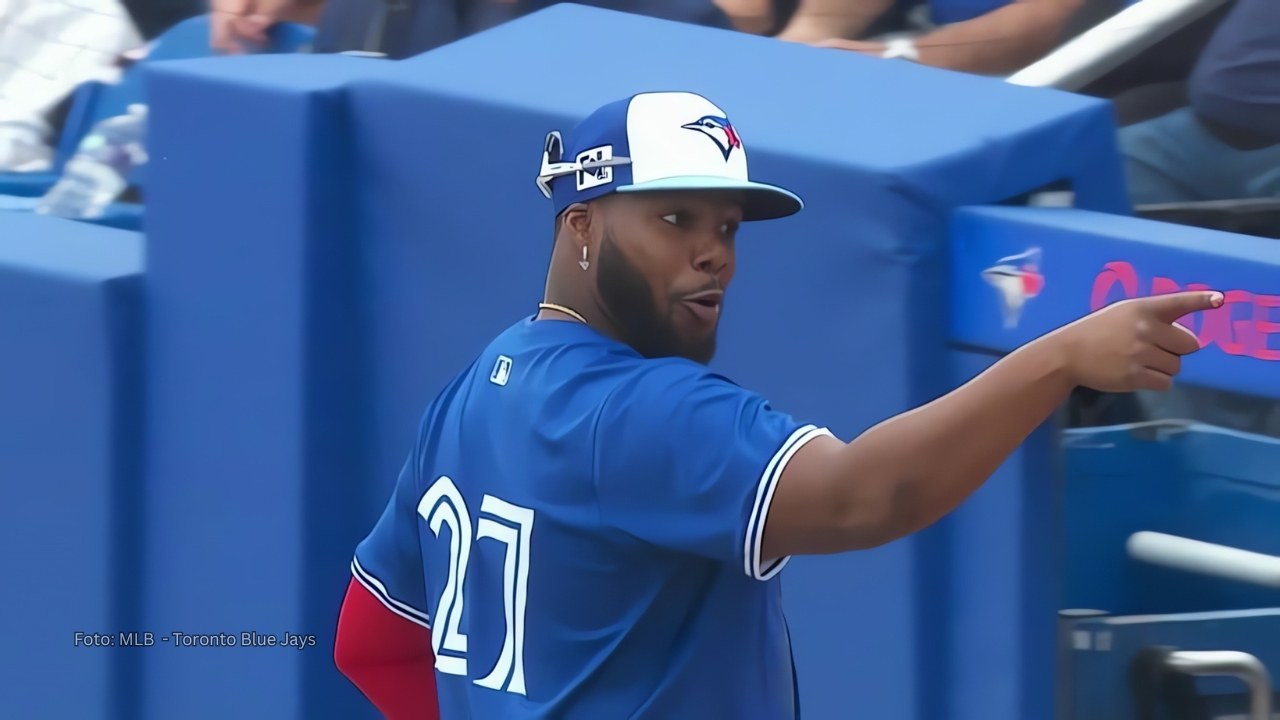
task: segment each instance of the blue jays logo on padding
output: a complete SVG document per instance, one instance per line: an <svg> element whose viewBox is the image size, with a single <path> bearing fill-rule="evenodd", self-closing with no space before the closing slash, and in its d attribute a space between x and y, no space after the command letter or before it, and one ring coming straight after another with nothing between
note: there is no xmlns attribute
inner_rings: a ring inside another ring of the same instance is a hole
<svg viewBox="0 0 1280 720"><path fill-rule="evenodd" d="M693 122L681 126L682 128L697 131L705 135L717 144L726 162L735 148L742 148L742 143L736 131L727 118L721 116L707 115Z"/></svg>

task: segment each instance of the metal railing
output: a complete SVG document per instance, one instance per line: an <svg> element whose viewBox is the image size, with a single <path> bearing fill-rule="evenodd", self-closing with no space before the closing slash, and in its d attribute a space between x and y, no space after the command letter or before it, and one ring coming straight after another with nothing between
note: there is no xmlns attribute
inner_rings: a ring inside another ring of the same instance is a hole
<svg viewBox="0 0 1280 720"><path fill-rule="evenodd" d="M1132 534L1127 543L1128 554L1131 558L1150 564L1274 588L1280 588L1280 557L1158 532L1144 531Z"/></svg>
<svg viewBox="0 0 1280 720"><path fill-rule="evenodd" d="M1144 531L1131 535L1126 545L1129 556L1138 561L1173 569L1274 588L1280 588L1280 557L1158 532ZM1192 675L1230 676L1240 678L1249 688L1250 720L1272 720L1272 686L1268 670L1255 655L1237 651L1199 651L1177 650L1165 657L1165 669Z"/></svg>
<svg viewBox="0 0 1280 720"><path fill-rule="evenodd" d="M1213 11L1231 0L1141 0L1072 39L1042 59L1008 77L1007 82L1019 85L1077 91L1133 58L1173 33Z"/></svg>
<svg viewBox="0 0 1280 720"><path fill-rule="evenodd" d="M1271 700L1272 694L1270 677L1268 671L1258 658L1248 653L1233 651L1173 651L1165 659L1166 668L1172 671L1199 676L1227 676L1240 678L1249 688L1249 720L1272 720Z"/></svg>

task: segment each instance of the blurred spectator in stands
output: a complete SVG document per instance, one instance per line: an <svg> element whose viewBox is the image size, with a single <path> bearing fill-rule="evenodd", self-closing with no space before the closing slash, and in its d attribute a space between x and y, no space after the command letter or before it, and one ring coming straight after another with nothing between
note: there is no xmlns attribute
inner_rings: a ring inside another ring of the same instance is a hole
<svg viewBox="0 0 1280 720"><path fill-rule="evenodd" d="M48 169L52 163L54 138L61 121L57 116L60 107L78 85L88 80L113 78L118 72L116 62L121 53L142 44L142 39L119 0L10 0L0 3L0 171L38 172Z"/></svg>
<svg viewBox="0 0 1280 720"><path fill-rule="evenodd" d="M88 80L114 80L120 73L120 60L180 21L208 12L208 0L0 0L0 172L40 172L51 167L55 143L75 88Z"/></svg>
<svg viewBox="0 0 1280 720"><path fill-rule="evenodd" d="M409 57L555 4L562 0L327 0L212 0L214 13L212 44L220 49L233 50L247 42L262 42L266 29L276 22L291 21L317 25L315 52L371 51L384 53L393 58ZM579 4L716 27L731 28L729 18L714 0L582 0Z"/></svg>
<svg viewBox="0 0 1280 720"><path fill-rule="evenodd" d="M1197 59L1186 89L1189 104L1166 114L1120 129L1120 146L1126 162L1131 200L1135 205L1178 202L1280 197L1280 0L1236 0Z"/></svg>
<svg viewBox="0 0 1280 720"><path fill-rule="evenodd" d="M268 28L280 22L293 22L309 25L315 25L325 4L324 0L210 0L211 18L211 43L214 48L229 53L245 52L266 42ZM381 7L390 4L393 0L363 0L372 7Z"/></svg>
<svg viewBox="0 0 1280 720"><path fill-rule="evenodd" d="M1008 75L1044 57L1064 40L1069 25L1085 0L932 0L924 5L910 0L802 0L786 27L778 34L779 39L865 53L876 56L906 59L933 66L986 75Z"/></svg>
<svg viewBox="0 0 1280 720"><path fill-rule="evenodd" d="M1118 125L1124 126L1154 118L1187 104L1187 83L1197 61L1216 29L1232 7L1228 1L1196 17L1135 56L1109 70L1079 89L1080 94L1112 100ZM1123 0L1127 3L1142 2L1146 0Z"/></svg>

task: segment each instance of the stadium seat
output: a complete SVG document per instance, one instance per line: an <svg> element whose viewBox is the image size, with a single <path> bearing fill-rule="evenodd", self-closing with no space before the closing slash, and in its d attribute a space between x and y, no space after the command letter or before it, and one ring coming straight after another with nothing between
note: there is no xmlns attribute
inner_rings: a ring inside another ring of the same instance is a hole
<svg viewBox="0 0 1280 720"><path fill-rule="evenodd" d="M74 93L71 108L64 123L55 154L53 170L36 173L0 173L0 195L27 197L40 197L56 183L67 161L74 153L85 135L101 120L125 113L130 104L146 102L145 94L146 72L151 63L208 57L216 53L209 45L209 16L203 15L179 23L154 41L146 57L124 72L118 82L108 83L93 81L82 84ZM272 29L269 43L259 52L268 53L291 53L308 51L315 32L311 27L285 22ZM110 212L96 223L135 230L140 217L140 208L124 207ZM144 173L137 172L131 179L132 185L141 186Z"/></svg>

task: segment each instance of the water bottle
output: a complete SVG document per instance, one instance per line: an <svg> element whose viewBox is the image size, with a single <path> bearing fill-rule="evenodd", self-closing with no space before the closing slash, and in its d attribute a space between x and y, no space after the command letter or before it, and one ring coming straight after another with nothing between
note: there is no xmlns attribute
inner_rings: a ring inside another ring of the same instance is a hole
<svg viewBox="0 0 1280 720"><path fill-rule="evenodd" d="M133 169L145 163L147 159L145 144L147 109L146 105L136 104L129 106L127 114L106 119L94 126L65 165L62 176L37 205L36 212L75 219L91 219L101 217L108 206L122 194L128 185L128 179Z"/></svg>

